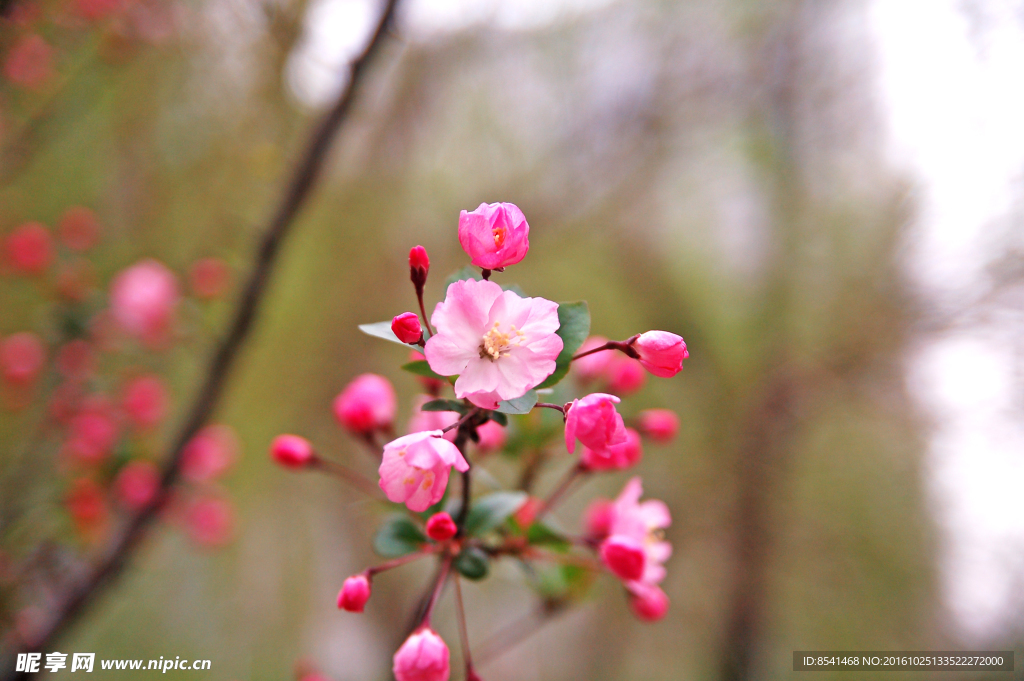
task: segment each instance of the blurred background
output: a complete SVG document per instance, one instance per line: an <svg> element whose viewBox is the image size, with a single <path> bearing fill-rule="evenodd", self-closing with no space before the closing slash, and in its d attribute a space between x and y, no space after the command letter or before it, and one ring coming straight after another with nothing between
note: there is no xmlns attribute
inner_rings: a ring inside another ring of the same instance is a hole
<svg viewBox="0 0 1024 681"><path fill-rule="evenodd" d="M365 77L323 175L285 246L264 307L215 417L237 437L237 458L212 493L229 504L228 541L205 547L171 514L144 543L129 571L56 647L111 658L204 657L215 679L294 679L296 664L338 679L387 679L403 623L430 571L416 565L381 577L364 616L338 612L333 601L343 579L376 560L369 549L380 509L335 480L282 472L265 455L273 435L296 431L372 477L377 464L337 427L330 401L354 375L373 370L394 380L406 419L417 382L397 368L405 353L355 329L415 307L405 258L410 246L422 243L431 255L428 307L441 295L445 276L468 262L456 239L458 212L484 202L515 202L530 222L532 250L504 279L549 300L589 300L593 333L619 339L652 328L680 333L691 350L684 372L672 380L649 380L628 409L669 406L682 416L681 436L671 446L649 447L640 469L648 496L666 500L673 513L668 618L653 626L633 620L616 584L601 579L590 597L479 670L485 679L770 679L792 677L792 650L998 649L1024 651L1024 391L1024 204L1020 181L1024 158L1024 3L1014 0L404 0L393 31ZM157 352L128 344L103 356L99 389L114 392L123 372L150 371L167 384L171 412L160 427L132 444L140 457L159 458L194 395L265 225L317 120L345 84L347 62L361 50L380 10L377 2L357 0L20 0L0 27L0 235L36 220L55 233L72 206L91 210L100 235L85 257L59 245L60 272L21 277L7 262L0 281L0 339L28 330L45 341L48 363L31 389L6 384L0 419L0 548L5 568L0 615L5 637L33 625L33 608L46 608L50 579L72 579L99 549L67 517L69 475L50 410L62 378L56 350L83 332L114 275L143 258L157 258L186 283L197 261L214 257L227 274L222 294L185 300L172 346ZM512 567L465 588L472 641L481 641L532 607ZM587 498L618 493L627 475L597 478L557 511L559 521L574 529ZM451 604L444 601L438 627L456 650ZM18 582L16 566L31 565L36 585ZM62 288L69 277L86 289L77 299Z"/></svg>

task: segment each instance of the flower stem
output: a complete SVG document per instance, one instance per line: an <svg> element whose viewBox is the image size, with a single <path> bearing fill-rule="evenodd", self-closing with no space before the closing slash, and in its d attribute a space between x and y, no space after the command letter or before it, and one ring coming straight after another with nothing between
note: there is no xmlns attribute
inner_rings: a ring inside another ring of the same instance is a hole
<svg viewBox="0 0 1024 681"><path fill-rule="evenodd" d="M558 503L578 477L588 471L585 467L578 463L567 471L567 473L559 484L548 497L538 511L535 517L535 522L538 521Z"/></svg>
<svg viewBox="0 0 1024 681"><path fill-rule="evenodd" d="M371 577L385 571L396 568L437 552L440 548L436 546L428 546L421 551L391 560L376 566L372 566L366 570L366 576Z"/></svg>
<svg viewBox="0 0 1024 681"><path fill-rule="evenodd" d="M606 350L616 350L620 351L634 359L639 359L639 355L636 350L632 347L634 342L639 338L639 333L623 341L610 341L603 345L577 354L572 357L572 361Z"/></svg>
<svg viewBox="0 0 1024 681"><path fill-rule="evenodd" d="M563 406L551 403L545 403L539 402L534 405L536 407L552 409L558 411L564 415L565 415L565 409Z"/></svg>
<svg viewBox="0 0 1024 681"><path fill-rule="evenodd" d="M461 582L457 573L453 577L456 608L461 643L466 670L466 679L471 679L475 677L472 661L465 613L461 590Z"/></svg>
<svg viewBox="0 0 1024 681"><path fill-rule="evenodd" d="M420 626L430 626L431 616L438 601L449 574L453 556L447 553L444 558L429 602L428 603L421 621Z"/></svg>
<svg viewBox="0 0 1024 681"><path fill-rule="evenodd" d="M361 474L337 462L319 457L315 457L310 463L310 469L319 471L339 478L343 480L354 487L375 498L379 497L379 488L370 480Z"/></svg>
<svg viewBox="0 0 1024 681"><path fill-rule="evenodd" d="M417 294L419 306L424 325L428 333L427 336L428 338L434 335L434 331L430 325L425 309L423 294L423 290L421 286L417 286ZM421 346L426 344L421 342Z"/></svg>

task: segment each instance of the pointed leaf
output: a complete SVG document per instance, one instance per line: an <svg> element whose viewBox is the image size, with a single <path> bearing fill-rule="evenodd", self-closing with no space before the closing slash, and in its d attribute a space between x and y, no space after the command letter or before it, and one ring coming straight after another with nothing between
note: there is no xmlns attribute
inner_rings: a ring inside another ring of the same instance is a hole
<svg viewBox="0 0 1024 681"><path fill-rule="evenodd" d="M489 573L489 559L486 553L475 547L469 547L462 550L454 560L452 566L462 575L468 579L475 581L482 579Z"/></svg>
<svg viewBox="0 0 1024 681"><path fill-rule="evenodd" d="M426 542L426 538L419 526L406 516L402 515L395 515L386 520L376 534L373 542L374 550L380 555L387 558L397 557L418 551L422 544Z"/></svg>
<svg viewBox="0 0 1024 681"><path fill-rule="evenodd" d="M474 501L467 516L464 530L467 535L481 535L503 524L507 518L517 511L527 499L528 495L522 491L510 492L506 491L493 493Z"/></svg>
<svg viewBox="0 0 1024 681"><path fill-rule="evenodd" d="M457 412L461 414L465 414L467 410L466 406L461 402L455 400L443 399L434 399L424 404L420 409L427 412Z"/></svg>
<svg viewBox="0 0 1024 681"><path fill-rule="evenodd" d="M394 342L407 348L412 347L417 347L401 342L391 329L391 321L386 321L369 324L363 324L358 327L363 333Z"/></svg>
<svg viewBox="0 0 1024 681"><path fill-rule="evenodd" d="M500 402L496 411L505 414L520 415L529 413L538 401L538 394L533 390L531 390L524 395L516 399Z"/></svg>

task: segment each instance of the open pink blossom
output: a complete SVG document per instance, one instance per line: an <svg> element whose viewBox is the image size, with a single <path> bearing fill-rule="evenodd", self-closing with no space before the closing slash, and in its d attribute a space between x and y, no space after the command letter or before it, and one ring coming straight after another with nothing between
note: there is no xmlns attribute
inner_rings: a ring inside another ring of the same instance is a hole
<svg viewBox="0 0 1024 681"><path fill-rule="evenodd" d="M399 438L385 445L382 463L379 468L379 486L392 502L405 503L411 511L421 512L441 499L447 486L450 471L453 466L459 471L465 472L470 466L454 444L444 439L440 430L413 433Z"/></svg>
<svg viewBox="0 0 1024 681"><path fill-rule="evenodd" d="M114 319L129 334L151 344L159 343L170 329L180 297L177 281L174 274L163 264L152 259L141 261L121 272L111 284L110 303Z"/></svg>
<svg viewBox="0 0 1024 681"><path fill-rule="evenodd" d="M603 450L593 450L589 448L585 448L580 457L580 462L588 469L594 471L625 470L639 463L642 457L642 445L640 434L632 428L626 428L626 442L610 446Z"/></svg>
<svg viewBox="0 0 1024 681"><path fill-rule="evenodd" d="M682 337L668 332L655 330L642 333L632 346L640 356L640 363L653 374L660 377L670 377L682 370L682 361L689 357L688 350Z"/></svg>
<svg viewBox="0 0 1024 681"><path fill-rule="evenodd" d="M626 485L614 503L612 510L608 536L601 545L601 555L610 569L626 581L628 587L631 582L660 583L666 574L663 564L671 555L671 545L661 538L661 531L672 523L667 505L658 500L639 501L643 492L640 477L634 477ZM640 547L643 554L642 569L638 571L626 562L636 555L626 556L629 549ZM628 576L623 574L623 565L630 568ZM609 556L616 562L609 563Z"/></svg>
<svg viewBox="0 0 1024 681"><path fill-rule="evenodd" d="M601 559L614 575L625 581L637 581L643 577L646 563L646 556L643 543L634 537L623 535L612 535L602 542L599 551Z"/></svg>
<svg viewBox="0 0 1024 681"><path fill-rule="evenodd" d="M440 636L427 626L423 626L409 636L393 657L393 671L396 681L448 681L450 674L450 655L448 647Z"/></svg>
<svg viewBox="0 0 1024 681"><path fill-rule="evenodd" d="M590 539L603 540L609 534L614 514L614 501L604 498L597 498L588 505L583 514L584 535Z"/></svg>
<svg viewBox="0 0 1024 681"><path fill-rule="evenodd" d="M464 210L460 213L458 232L460 244L470 257L473 265L486 269L498 269L520 262L529 250L529 226L521 210L512 203L498 203L490 204L482 203L476 210L469 212Z"/></svg>
<svg viewBox="0 0 1024 681"><path fill-rule="evenodd" d="M365 373L354 378L335 399L333 406L335 417L347 429L356 434L367 434L379 429L386 429L392 425L397 407L395 392L389 381L382 376L370 373Z"/></svg>
<svg viewBox="0 0 1024 681"><path fill-rule="evenodd" d="M619 398L612 395L601 393L593 393L582 398L574 400L566 411L565 440L569 453L574 453L577 438L587 447L595 452L597 456L609 456L607 448L627 442L627 435L623 420L614 405L620 402Z"/></svg>
<svg viewBox="0 0 1024 681"><path fill-rule="evenodd" d="M511 291L504 291L495 283L487 281L461 280L449 285L445 300L437 305L431 319L437 331L426 343L425 354L432 371L445 376L460 375L454 386L457 398L467 398L479 407L494 409L499 401L518 398L540 383L555 370L555 359L563 348L562 340L556 333L559 327L556 303L540 298L523 298Z"/></svg>

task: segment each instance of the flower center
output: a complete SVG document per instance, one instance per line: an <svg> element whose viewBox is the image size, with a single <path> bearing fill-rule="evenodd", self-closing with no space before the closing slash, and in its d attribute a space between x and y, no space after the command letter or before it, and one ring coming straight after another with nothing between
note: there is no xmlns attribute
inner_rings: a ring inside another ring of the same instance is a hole
<svg viewBox="0 0 1024 681"><path fill-rule="evenodd" d="M509 354L512 346L520 344L526 336L512 324L509 333L504 333L499 330L500 322L494 322L493 328L483 336L480 348L480 357L494 361Z"/></svg>
<svg viewBox="0 0 1024 681"><path fill-rule="evenodd" d="M507 235L507 231L506 227L502 226L499 226L492 228L494 243L496 248L501 248L505 240Z"/></svg>

